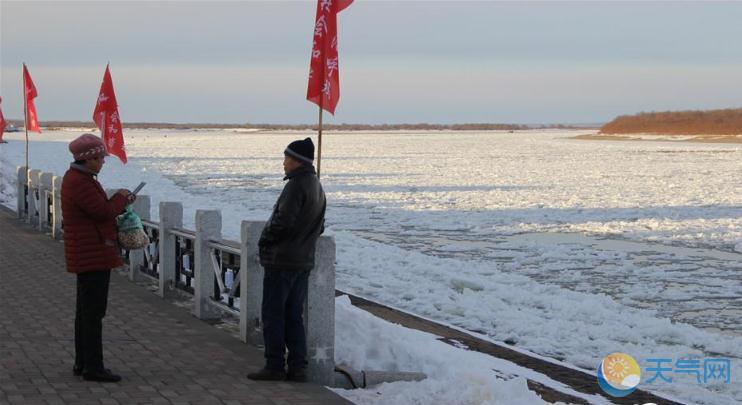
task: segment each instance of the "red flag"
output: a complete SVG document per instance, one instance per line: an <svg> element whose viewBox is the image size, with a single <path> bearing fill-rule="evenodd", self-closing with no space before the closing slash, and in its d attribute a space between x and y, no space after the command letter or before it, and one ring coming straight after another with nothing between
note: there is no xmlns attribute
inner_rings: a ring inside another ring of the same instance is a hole
<svg viewBox="0 0 742 405"><path fill-rule="evenodd" d="M2 142L2 139L6 125L6 121L4 119L4 115L3 117L1 106L0 108L0 142ZM0 99L0 105L2 101L2 100L1 96Z"/></svg>
<svg viewBox="0 0 742 405"><path fill-rule="evenodd" d="M26 119L25 124L28 131L41 133L34 103L34 100L37 96L37 92L27 68L25 64L23 64L24 74L25 99L26 101Z"/></svg>
<svg viewBox="0 0 742 405"><path fill-rule="evenodd" d="M307 99L333 115L340 97L337 28L337 14L351 4L353 0L318 0L311 58L307 95Z"/></svg>
<svg viewBox="0 0 742 405"><path fill-rule="evenodd" d="M108 65L107 65L94 112L93 119L97 127L101 130L102 138L109 154L115 155L126 165L127 160L121 123L113 85Z"/></svg>

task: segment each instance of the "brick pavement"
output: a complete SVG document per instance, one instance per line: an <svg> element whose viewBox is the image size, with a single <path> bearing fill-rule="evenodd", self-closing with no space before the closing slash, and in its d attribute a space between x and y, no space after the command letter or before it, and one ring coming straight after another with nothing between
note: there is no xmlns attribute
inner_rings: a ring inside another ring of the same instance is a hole
<svg viewBox="0 0 742 405"><path fill-rule="evenodd" d="M349 402L321 386L278 382L254 382L246 379L245 374L260 368L263 363L262 352L241 342L226 332L198 320L187 312L117 274L112 274L107 315L104 321L104 358L107 367L123 376L122 382L115 384L89 383L71 374L74 354L73 329L75 298L75 277L64 270L63 245L17 220L13 211L0 206L0 404L300 404L345 404Z"/></svg>

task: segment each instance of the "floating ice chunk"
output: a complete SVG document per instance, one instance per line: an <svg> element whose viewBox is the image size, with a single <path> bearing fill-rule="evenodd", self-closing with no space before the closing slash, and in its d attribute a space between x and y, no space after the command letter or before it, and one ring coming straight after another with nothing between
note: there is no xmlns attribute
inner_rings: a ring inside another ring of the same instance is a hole
<svg viewBox="0 0 742 405"><path fill-rule="evenodd" d="M453 289L460 293L463 293L463 290L468 288L473 291L481 291L485 288L483 285L471 280L461 279L457 278L453 278L450 282Z"/></svg>

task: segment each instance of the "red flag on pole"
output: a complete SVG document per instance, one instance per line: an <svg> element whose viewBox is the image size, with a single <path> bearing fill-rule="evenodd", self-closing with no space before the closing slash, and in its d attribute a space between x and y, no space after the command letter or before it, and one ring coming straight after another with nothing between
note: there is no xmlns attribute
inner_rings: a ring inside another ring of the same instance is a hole
<svg viewBox="0 0 742 405"><path fill-rule="evenodd" d="M2 142L2 139L6 125L6 122L2 113L2 109L0 106L0 142ZM2 99L0 96L0 104L2 103Z"/></svg>
<svg viewBox="0 0 742 405"><path fill-rule="evenodd" d="M35 109L34 100L38 96L36 89L29 72L25 64L23 64L24 74L25 99L26 103L26 119L25 123L27 131L30 131L40 133L40 128L38 122L37 114Z"/></svg>
<svg viewBox="0 0 742 405"><path fill-rule="evenodd" d="M125 165L127 162L122 127L120 119L113 85L108 65L107 65L94 112L93 119L96 125L101 131L103 141L109 154L116 155Z"/></svg>
<svg viewBox="0 0 742 405"><path fill-rule="evenodd" d="M337 27L337 14L351 4L353 0L318 0L311 58L307 95L307 100L316 104L333 115L340 96Z"/></svg>

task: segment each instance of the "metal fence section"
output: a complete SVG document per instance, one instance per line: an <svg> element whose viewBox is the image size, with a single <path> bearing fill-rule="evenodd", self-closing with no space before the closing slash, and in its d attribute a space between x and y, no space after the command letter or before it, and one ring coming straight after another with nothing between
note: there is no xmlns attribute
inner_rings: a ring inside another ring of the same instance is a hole
<svg viewBox="0 0 742 405"><path fill-rule="evenodd" d="M211 251L210 254L215 281L213 297L211 298L218 303L225 305L232 310L239 311L240 302L235 300L239 298L240 284L239 272L240 270L241 252L238 242L228 241L216 241L210 240L208 244Z"/></svg>
<svg viewBox="0 0 742 405"><path fill-rule="evenodd" d="M35 209L34 212L34 217L31 222L38 225L40 221L40 215L39 211L41 200L40 202L39 188L34 186L33 191L33 204Z"/></svg>
<svg viewBox="0 0 742 405"><path fill-rule="evenodd" d="M28 201L29 197L29 189L27 184L24 184L23 186L24 216L25 217L27 217L29 212L29 205Z"/></svg>
<svg viewBox="0 0 742 405"><path fill-rule="evenodd" d="M53 193L47 190L45 193L45 199L46 215L44 219L44 226L49 229L53 223L54 219L53 200Z"/></svg>
<svg viewBox="0 0 742 405"><path fill-rule="evenodd" d="M138 270L148 276L158 279L159 277L159 224L146 220L142 220L143 227L150 240L149 245L143 249L143 263L140 264L138 269L132 269L134 270Z"/></svg>
<svg viewBox="0 0 742 405"><path fill-rule="evenodd" d="M188 230L174 229L170 231L175 237L175 280L174 287L186 291L192 294L194 293L193 285L194 273L194 248L195 232Z"/></svg>
<svg viewBox="0 0 742 405"><path fill-rule="evenodd" d="M52 236L57 239L62 237L61 225L61 204L59 193L61 186L61 178L57 181L52 173L44 172L37 170L29 170L25 167L18 167L16 188L17 196L17 210L18 216L39 230L45 232L51 230Z"/></svg>

